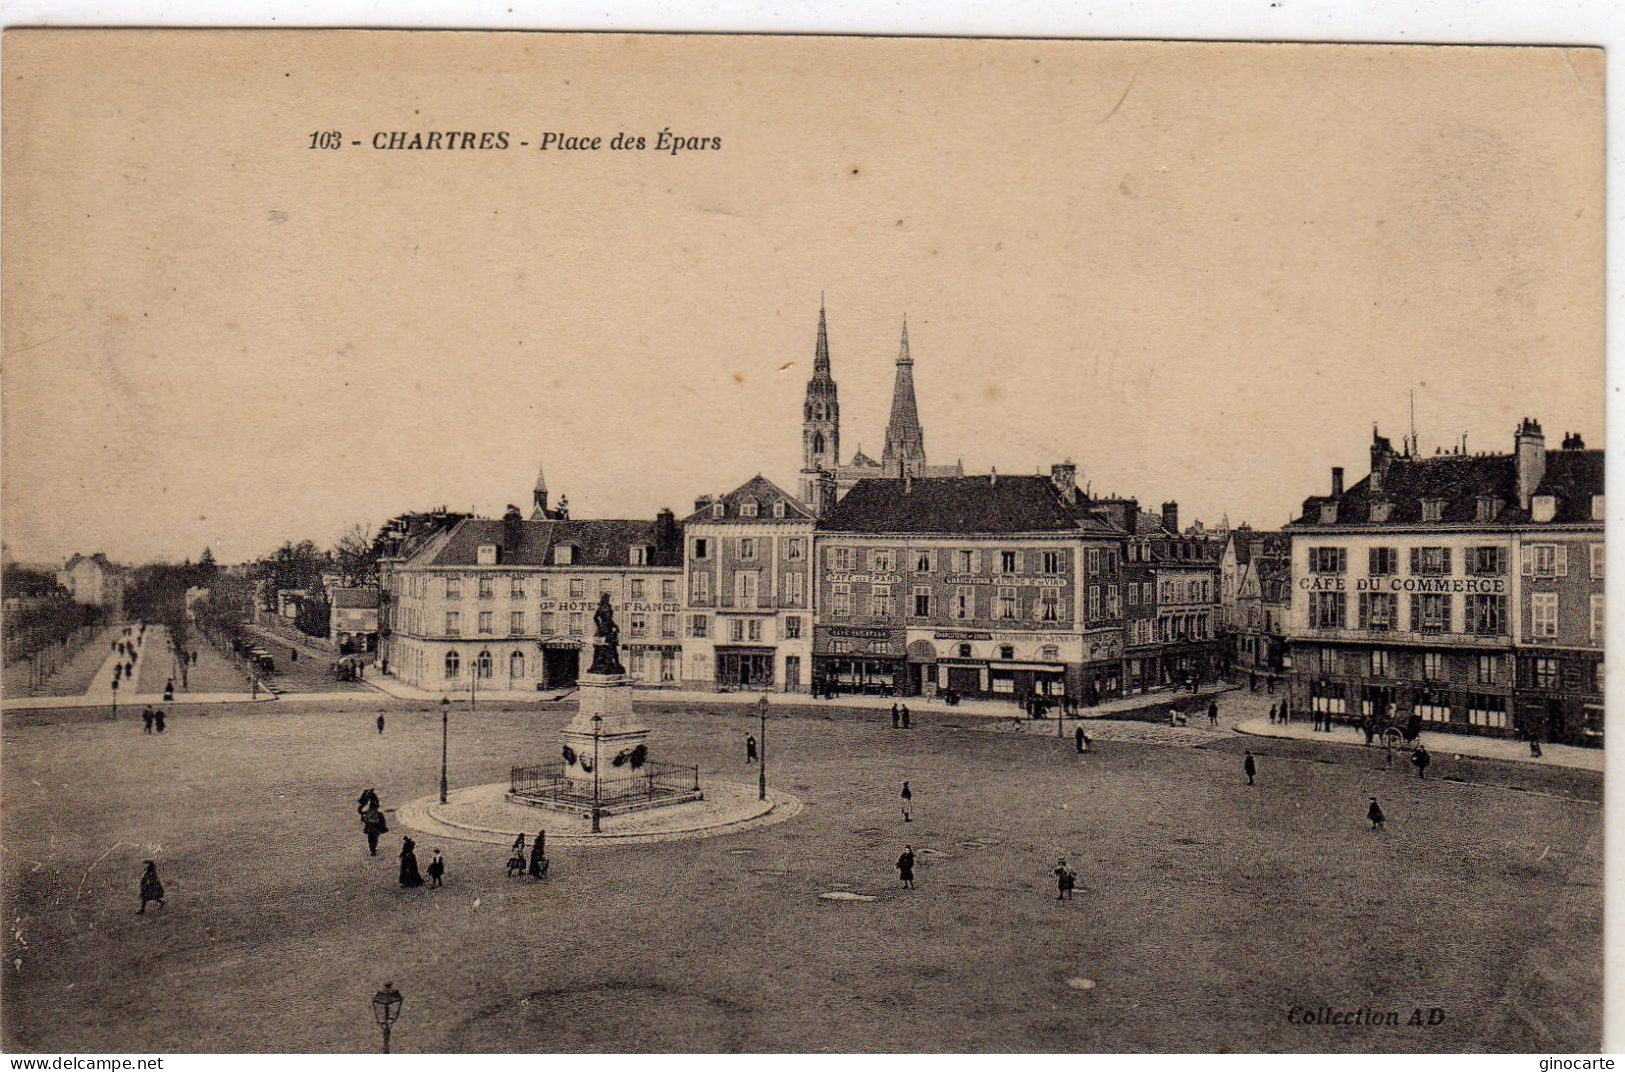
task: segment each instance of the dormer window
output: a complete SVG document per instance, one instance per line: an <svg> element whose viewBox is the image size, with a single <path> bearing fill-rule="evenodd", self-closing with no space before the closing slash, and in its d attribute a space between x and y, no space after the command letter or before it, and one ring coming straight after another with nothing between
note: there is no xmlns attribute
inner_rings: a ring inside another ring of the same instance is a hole
<svg viewBox="0 0 1625 1072"><path fill-rule="evenodd" d="M1556 497L1548 494L1534 495L1531 505L1532 521L1539 523L1551 522L1554 518L1557 504Z"/></svg>
<svg viewBox="0 0 1625 1072"><path fill-rule="evenodd" d="M573 545L565 544L557 546L554 550L554 564L562 566L572 565L574 561L574 549Z"/></svg>
<svg viewBox="0 0 1625 1072"><path fill-rule="evenodd" d="M1591 497L1591 519L1597 521L1603 521L1605 518L1605 496L1601 494L1596 494Z"/></svg>
<svg viewBox="0 0 1625 1072"><path fill-rule="evenodd" d="M495 565L498 560L498 549L495 543L481 543L477 549L477 564L482 565Z"/></svg>
<svg viewBox="0 0 1625 1072"><path fill-rule="evenodd" d="M725 502L719 500L713 503L711 510L713 518L721 518L725 516L726 507Z"/></svg>
<svg viewBox="0 0 1625 1072"><path fill-rule="evenodd" d="M1422 513L1422 521L1427 522L1441 522L1445 500L1439 499L1423 499L1421 503Z"/></svg>
<svg viewBox="0 0 1625 1072"><path fill-rule="evenodd" d="M1492 496L1480 496L1477 501L1476 520L1480 522L1489 522L1494 520L1500 512L1503 504L1501 500Z"/></svg>
<svg viewBox="0 0 1625 1072"><path fill-rule="evenodd" d="M1392 501L1376 500L1370 503L1370 522L1375 523L1386 523L1391 517L1393 506Z"/></svg>
<svg viewBox="0 0 1625 1072"><path fill-rule="evenodd" d="M773 517L780 519L786 517L786 506L783 500L778 500L773 505Z"/></svg>
<svg viewBox="0 0 1625 1072"><path fill-rule="evenodd" d="M650 564L652 557L652 548L645 546L632 546L629 551L629 564L635 566L644 566Z"/></svg>
<svg viewBox="0 0 1625 1072"><path fill-rule="evenodd" d="M758 502L747 500L740 504L740 516L748 518L754 518L758 516L759 510Z"/></svg>
<svg viewBox="0 0 1625 1072"><path fill-rule="evenodd" d="M1320 505L1320 524L1333 524L1337 522L1338 510L1337 503L1333 502L1325 502Z"/></svg>

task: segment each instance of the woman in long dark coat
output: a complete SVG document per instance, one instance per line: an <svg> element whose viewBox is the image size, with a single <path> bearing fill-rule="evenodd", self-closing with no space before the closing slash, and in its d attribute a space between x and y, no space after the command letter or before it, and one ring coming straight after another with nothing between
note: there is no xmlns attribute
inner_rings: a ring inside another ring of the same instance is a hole
<svg viewBox="0 0 1625 1072"><path fill-rule="evenodd" d="M516 874L524 873L526 866L526 836L521 832L511 847L507 865L507 875L511 877Z"/></svg>
<svg viewBox="0 0 1625 1072"><path fill-rule="evenodd" d="M147 859L140 881L140 895L141 903L137 914L144 914L149 901L156 903L160 909L163 907L165 894L164 888L156 873L155 863Z"/></svg>
<svg viewBox="0 0 1625 1072"><path fill-rule="evenodd" d="M400 858L399 883L404 888L414 888L423 886L424 881L420 873L415 855L415 843L411 837L404 837Z"/></svg>

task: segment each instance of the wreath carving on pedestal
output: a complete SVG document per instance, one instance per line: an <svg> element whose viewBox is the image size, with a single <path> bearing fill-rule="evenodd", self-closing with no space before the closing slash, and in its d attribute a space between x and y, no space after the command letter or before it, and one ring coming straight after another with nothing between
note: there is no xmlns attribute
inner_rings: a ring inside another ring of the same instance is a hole
<svg viewBox="0 0 1625 1072"><path fill-rule="evenodd" d="M647 746L643 744L638 744L629 754L629 759L632 769L636 770L642 767L648 759L648 750Z"/></svg>
<svg viewBox="0 0 1625 1072"><path fill-rule="evenodd" d="M577 753L567 744L562 747L562 755L567 765L575 765L577 761Z"/></svg>

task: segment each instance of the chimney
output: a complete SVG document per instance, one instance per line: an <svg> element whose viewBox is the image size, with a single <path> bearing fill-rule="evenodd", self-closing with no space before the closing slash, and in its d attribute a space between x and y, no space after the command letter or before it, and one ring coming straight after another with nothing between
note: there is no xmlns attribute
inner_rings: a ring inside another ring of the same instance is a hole
<svg viewBox="0 0 1625 1072"><path fill-rule="evenodd" d="M712 500L712 496L708 494L702 494L695 499L694 504L694 509L696 513L706 511L711 504Z"/></svg>
<svg viewBox="0 0 1625 1072"><path fill-rule="evenodd" d="M1546 462L1546 454L1543 434L1539 423L1527 417L1522 420L1515 436L1515 465L1519 507L1523 510L1529 510L1532 498L1544 475Z"/></svg>
<svg viewBox="0 0 1625 1072"><path fill-rule="evenodd" d="M1375 424L1373 430L1373 438L1370 450L1370 465L1369 488L1374 493L1382 491L1387 468L1395 455L1390 440L1379 435Z"/></svg>
<svg viewBox="0 0 1625 1072"><path fill-rule="evenodd" d="M990 486L997 484L997 474L996 467L990 467Z"/></svg>
<svg viewBox="0 0 1625 1072"><path fill-rule="evenodd" d="M558 520L569 520L569 502L567 496L561 496L555 513Z"/></svg>
<svg viewBox="0 0 1625 1072"><path fill-rule="evenodd" d="M1341 497L1344 493L1344 467L1332 467L1331 472L1331 495L1334 497Z"/></svg>
<svg viewBox="0 0 1625 1072"><path fill-rule="evenodd" d="M1177 502L1173 501L1163 502L1161 509L1163 526L1175 535L1179 534L1179 512Z"/></svg>
<svg viewBox="0 0 1625 1072"><path fill-rule="evenodd" d="M522 538L523 527L522 514L517 505L509 504L503 518L504 533L503 538L503 557L510 555L516 551Z"/></svg>
<svg viewBox="0 0 1625 1072"><path fill-rule="evenodd" d="M657 513L655 523L655 538L656 558L657 564L667 564L677 559L681 548L681 534L673 512L670 508L663 507Z"/></svg>
<svg viewBox="0 0 1625 1072"><path fill-rule="evenodd" d="M1076 486L1077 466L1068 458L1065 462L1051 465L1051 479L1064 501L1071 503L1076 501Z"/></svg>
<svg viewBox="0 0 1625 1072"><path fill-rule="evenodd" d="M1563 441L1563 450L1585 450L1585 445L1582 436L1578 433L1567 433Z"/></svg>

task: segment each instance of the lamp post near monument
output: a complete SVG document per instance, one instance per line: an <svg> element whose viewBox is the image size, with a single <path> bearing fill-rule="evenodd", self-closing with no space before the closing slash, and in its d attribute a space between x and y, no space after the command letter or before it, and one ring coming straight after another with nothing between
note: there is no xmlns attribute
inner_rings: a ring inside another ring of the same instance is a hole
<svg viewBox="0 0 1625 1072"><path fill-rule="evenodd" d="M760 730L758 766L759 770L759 800L766 800L766 721L769 702L765 692L759 699Z"/></svg>
<svg viewBox="0 0 1625 1072"><path fill-rule="evenodd" d="M442 760L440 778L439 801L442 805L447 803L448 782L447 773L448 720L450 703L449 698L443 696L441 700L442 722Z"/></svg>
<svg viewBox="0 0 1625 1072"><path fill-rule="evenodd" d="M593 795L591 815L591 832L601 833L601 777L600 766L601 758L600 749L603 719L601 715L594 715L592 719L593 727Z"/></svg>

